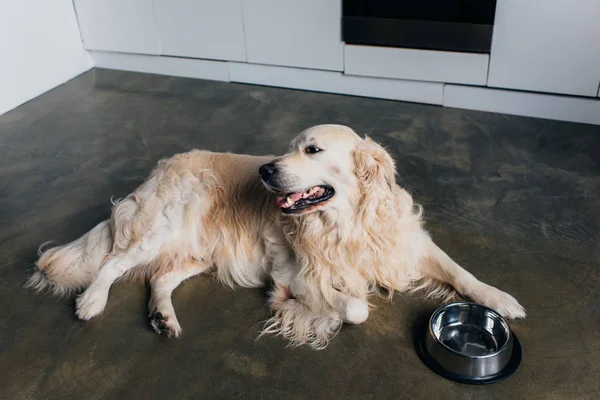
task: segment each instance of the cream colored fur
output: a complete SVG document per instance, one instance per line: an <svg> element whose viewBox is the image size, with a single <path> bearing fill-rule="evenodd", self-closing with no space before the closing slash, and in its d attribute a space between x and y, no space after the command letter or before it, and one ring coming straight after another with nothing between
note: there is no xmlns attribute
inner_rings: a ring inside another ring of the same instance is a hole
<svg viewBox="0 0 600 400"><path fill-rule="evenodd" d="M104 311L111 284L124 275L149 279L152 290L150 305L151 323L156 332L176 337L182 333L171 302L171 292L185 279L213 268L220 281L229 286L258 287L270 279L274 282L269 302L274 314L262 332L282 335L295 345L308 344L315 348L323 348L345 322L357 324L367 321L369 297L373 294L391 297L395 291L427 289L431 295L445 296L457 293L495 309L507 318L525 317L524 309L512 296L481 282L459 266L435 245L422 226L421 209L407 192L396 184L394 162L383 148L368 138L361 138L349 128L337 125L320 125L301 133L293 142L289 153L279 158L215 153L195 150L160 162L145 183L114 206L111 217L74 242L47 250L41 256L29 285L39 290L47 288L59 294L86 289L77 299L77 316L85 321ZM333 198L297 214L284 216L275 204L275 196L291 192L301 192L318 185L328 185L336 191ZM260 165L273 160L278 169L280 184L278 188L262 183L258 172ZM315 146L323 151L308 155L306 146Z"/></svg>

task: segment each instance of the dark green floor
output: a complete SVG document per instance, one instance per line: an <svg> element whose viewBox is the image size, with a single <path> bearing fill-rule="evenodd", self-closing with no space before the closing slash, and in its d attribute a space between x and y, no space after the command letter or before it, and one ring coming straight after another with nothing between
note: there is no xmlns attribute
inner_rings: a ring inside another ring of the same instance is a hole
<svg viewBox="0 0 600 400"><path fill-rule="evenodd" d="M389 399L600 399L600 127L352 97L110 71L94 70L0 117L0 305L0 399L57 398L92 398ZM479 278L515 295L527 309L529 318L511 324L523 344L524 356L521 368L508 381L485 387L464 386L441 379L423 366L412 348L413 332L436 304L417 296L397 296L392 304L381 304L363 327L345 327L325 351L317 352L304 348L286 348L282 339L269 337L254 341L261 322L267 318L262 290L230 290L205 277L189 280L174 294L174 303L185 334L178 340L168 340L153 333L146 318L147 289L143 285L123 282L114 286L105 313L90 323L77 322L73 314L73 300L34 294L22 288L39 244L47 240L71 241L109 215L110 196L125 196L142 181L159 158L194 148L257 154L283 152L290 138L305 127L328 122L347 124L385 144L397 161L401 181L425 207L427 226L442 247Z"/></svg>

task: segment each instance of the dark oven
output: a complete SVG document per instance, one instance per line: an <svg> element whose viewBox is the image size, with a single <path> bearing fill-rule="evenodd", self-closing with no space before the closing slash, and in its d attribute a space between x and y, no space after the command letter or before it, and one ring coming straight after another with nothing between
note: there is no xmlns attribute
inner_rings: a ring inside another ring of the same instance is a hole
<svg viewBox="0 0 600 400"><path fill-rule="evenodd" d="M492 34L497 0L343 0L342 36L345 44L367 45L479 53L490 53Z"/></svg>

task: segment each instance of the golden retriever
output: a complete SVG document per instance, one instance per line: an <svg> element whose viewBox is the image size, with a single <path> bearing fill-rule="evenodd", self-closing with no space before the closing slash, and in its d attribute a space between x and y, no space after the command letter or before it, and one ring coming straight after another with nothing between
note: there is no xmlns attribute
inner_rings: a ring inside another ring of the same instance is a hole
<svg viewBox="0 0 600 400"><path fill-rule="evenodd" d="M510 295L480 281L458 265L437 246L423 228L421 209L407 192L396 183L394 162L386 151L368 137L361 138L350 128L338 125L320 125L304 131L292 142L290 152L278 158L216 153L195 150L160 161L147 180L130 195L114 204L111 217L72 243L49 249L41 255L28 285L39 290L47 288L58 294L85 289L76 300L76 315L84 321L103 313L111 285L123 275L148 278L151 286L150 314L152 327L160 334L178 337L182 332L171 301L172 291L187 278L214 269L219 280L228 286L259 287L270 279L274 285L268 301L274 314L262 332L282 335L295 345L307 344L315 348L323 348L344 323L359 324L367 320L369 313L368 297L374 293L389 297L395 292L424 288L443 296L456 292L496 310L507 318L525 317L524 308Z"/></svg>

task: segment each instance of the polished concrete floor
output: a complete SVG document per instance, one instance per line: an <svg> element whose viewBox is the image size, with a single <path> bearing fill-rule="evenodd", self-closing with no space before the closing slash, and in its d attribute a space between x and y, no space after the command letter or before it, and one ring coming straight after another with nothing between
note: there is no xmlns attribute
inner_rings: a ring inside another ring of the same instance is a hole
<svg viewBox="0 0 600 400"><path fill-rule="evenodd" d="M600 127L344 96L102 70L93 70L0 117L0 399L60 398L333 399L600 399ZM284 152L291 136L309 126L327 122L347 124L385 144L397 161L400 180L425 207L427 226L441 246L476 276L515 295L528 310L528 318L511 324L523 345L522 367L509 380L489 386L466 386L442 379L424 367L412 347L414 333L437 304L417 296L396 296L392 304L381 303L364 326L344 328L326 350L317 352L304 348L286 348L286 343L275 336L255 340L261 322L268 317L262 290L228 290L207 277L192 278L174 293L174 302L185 333L178 341L158 336L149 328L146 307L148 288L126 281L114 285L105 314L86 324L75 319L72 299L59 299L22 289L39 244L47 240L70 241L109 216L111 196L120 197L135 189L161 157L195 148L256 154Z"/></svg>

